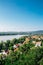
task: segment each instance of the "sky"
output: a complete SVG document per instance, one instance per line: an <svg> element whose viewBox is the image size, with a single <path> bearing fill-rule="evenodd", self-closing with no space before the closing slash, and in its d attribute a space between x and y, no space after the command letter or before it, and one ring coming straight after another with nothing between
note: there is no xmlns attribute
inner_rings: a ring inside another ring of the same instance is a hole
<svg viewBox="0 0 43 65"><path fill-rule="evenodd" d="M22 31L30 31L43 30L43 0L0 0L0 32L13 31L19 31L17 32Z"/></svg>

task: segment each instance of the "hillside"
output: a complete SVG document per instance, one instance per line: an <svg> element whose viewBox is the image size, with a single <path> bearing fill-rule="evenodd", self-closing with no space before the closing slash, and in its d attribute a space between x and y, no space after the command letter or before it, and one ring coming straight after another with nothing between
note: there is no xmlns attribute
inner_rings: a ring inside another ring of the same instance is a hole
<svg viewBox="0 0 43 65"><path fill-rule="evenodd" d="M34 40L33 38L29 38L29 37L25 36L18 39L8 40L6 42L2 42L0 43L0 65L43 65L43 39L41 39L41 37L40 37L40 40L38 40L39 39L39 36L38 39L35 38ZM39 44L41 40L41 44L40 45L35 46L36 44ZM32 41L35 41L36 43L32 43ZM3 51L4 53L2 53ZM1 54L2 53L2 54Z"/></svg>
<svg viewBox="0 0 43 65"><path fill-rule="evenodd" d="M31 31L27 32L0 32L0 35L30 35L39 34L43 34L43 30L38 30L40 31L33 31L29 32Z"/></svg>

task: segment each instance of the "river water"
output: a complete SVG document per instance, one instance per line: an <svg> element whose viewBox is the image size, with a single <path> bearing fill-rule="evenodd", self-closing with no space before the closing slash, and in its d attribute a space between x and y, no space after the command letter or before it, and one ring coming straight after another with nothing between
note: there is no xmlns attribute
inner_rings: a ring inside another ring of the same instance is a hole
<svg viewBox="0 0 43 65"><path fill-rule="evenodd" d="M12 40L12 39L17 38L17 39L23 36L26 36L24 35L7 35L3 36L0 36L0 41Z"/></svg>

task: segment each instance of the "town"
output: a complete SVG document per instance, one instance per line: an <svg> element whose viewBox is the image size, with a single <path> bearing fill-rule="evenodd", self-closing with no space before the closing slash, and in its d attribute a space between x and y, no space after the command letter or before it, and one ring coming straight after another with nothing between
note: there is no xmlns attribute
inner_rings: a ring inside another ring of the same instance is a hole
<svg viewBox="0 0 43 65"><path fill-rule="evenodd" d="M22 36L22 37L18 39L8 40L5 42L2 41L0 44L0 55L3 54L7 55L9 52L9 51L13 49L15 53L16 49L17 51L19 47L25 44L29 44L29 42L35 46L35 47L39 46L40 47L42 45L43 41L43 35L38 36L40 35L31 35L33 36L28 37L30 36ZM20 40L20 41L19 42L19 40ZM11 45L11 46L10 47L10 45ZM5 48L4 49L4 47L5 47ZM10 48L11 48L11 49L10 50Z"/></svg>
<svg viewBox="0 0 43 65"><path fill-rule="evenodd" d="M34 61L36 65L38 65L39 64L40 65L42 63L43 64L43 35L30 35L30 36L23 36L18 39L17 39L16 38L12 40L8 40L5 42L2 41L2 42L0 42L0 64L5 65L9 63L9 65L11 64L12 65L12 63L16 65L19 65L19 63L16 62L20 62L20 65L22 64L25 65L25 63L27 64L32 64L31 62L32 62L32 59L33 59L33 65L34 65ZM36 63L35 59L37 60L37 62L39 62L39 63ZM29 62L29 57L31 60ZM40 55L39 57L37 56L39 54ZM28 60L25 62L25 60ZM22 58L24 58L24 60ZM34 60L33 58L35 58ZM34 55L35 52L35 55ZM31 54L33 54L31 55ZM32 56L33 55L33 57ZM19 60L19 59L21 59ZM38 59L40 59L38 60ZM26 58L25 57L26 57ZM32 57L32 58L31 57ZM37 57L37 58L36 57ZM20 61L21 60L21 61ZM27 61L28 61L28 62ZM31 61L31 62L30 62ZM40 61L40 62L39 61ZM24 63L23 63L24 62Z"/></svg>

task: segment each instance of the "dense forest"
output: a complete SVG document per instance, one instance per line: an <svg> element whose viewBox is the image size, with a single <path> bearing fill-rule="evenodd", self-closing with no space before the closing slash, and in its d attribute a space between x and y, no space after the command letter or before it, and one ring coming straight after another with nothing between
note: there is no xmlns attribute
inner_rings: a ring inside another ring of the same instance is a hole
<svg viewBox="0 0 43 65"><path fill-rule="evenodd" d="M0 65L43 65L43 39L40 38L40 40L33 38L35 39L32 39L30 36L29 38L26 36L24 36L18 39L8 40L5 42L1 41L3 42L0 42L0 53L4 50L7 54L8 55L2 54L0 54ZM32 43L33 40L36 41L38 42L41 41L41 46L39 46L35 47L35 44ZM16 52L14 47L13 49L13 46L18 44L19 42L21 45L22 46L18 46L16 49ZM28 39L27 41L26 38L28 38ZM29 39L30 39L30 40L29 41Z"/></svg>

